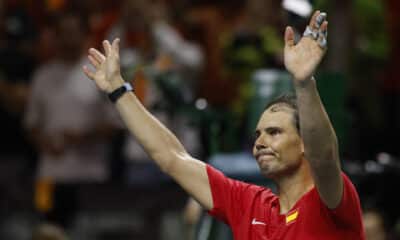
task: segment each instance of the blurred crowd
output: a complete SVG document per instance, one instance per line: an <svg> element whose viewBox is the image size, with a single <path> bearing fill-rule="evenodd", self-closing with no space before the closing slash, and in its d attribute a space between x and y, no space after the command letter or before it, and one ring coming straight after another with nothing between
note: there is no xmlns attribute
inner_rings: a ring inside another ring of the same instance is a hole
<svg viewBox="0 0 400 240"><path fill-rule="evenodd" d="M284 92L292 91L291 81L283 66L283 32L287 24L294 26L299 37L312 10L317 6L328 7L331 31L328 56L317 76L321 94L339 137L344 168L356 182L365 210L365 224L369 240L395 239L400 229L398 202L400 197L394 190L400 171L397 137L400 132L400 81L396 70L399 60L400 25L398 21L400 6L396 1L367 1L370 5L340 0L331 6L328 1L286 0L208 1L186 0L2 0L0 4L0 170L0 239L9 239L70 239L168 239L168 230L181 228L168 226L174 221L183 226L180 233L169 233L173 239L192 239L199 214L194 203L167 177L162 174L126 130L111 103L81 71L87 60L87 51L90 47L101 48L103 39L121 38L121 68L124 79L133 83L136 95L151 112L176 134L191 154L205 161L218 154L247 152L251 148L253 131L259 115L268 101ZM381 10L377 15L373 7Z"/></svg>

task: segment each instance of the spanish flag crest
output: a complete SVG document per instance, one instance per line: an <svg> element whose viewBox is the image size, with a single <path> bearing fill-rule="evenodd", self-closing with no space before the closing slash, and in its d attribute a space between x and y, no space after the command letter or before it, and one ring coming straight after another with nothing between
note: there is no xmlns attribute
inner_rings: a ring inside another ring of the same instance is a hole
<svg viewBox="0 0 400 240"><path fill-rule="evenodd" d="M292 223L295 222L295 221L297 218L299 214L299 210L297 209L296 209L292 211L287 214L286 215L286 223L287 225Z"/></svg>

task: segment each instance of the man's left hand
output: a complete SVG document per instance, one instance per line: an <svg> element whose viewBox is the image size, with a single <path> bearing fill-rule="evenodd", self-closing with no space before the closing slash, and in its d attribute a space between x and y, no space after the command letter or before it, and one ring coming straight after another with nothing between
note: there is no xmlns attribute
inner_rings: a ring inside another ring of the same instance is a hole
<svg viewBox="0 0 400 240"><path fill-rule="evenodd" d="M294 33L292 27L287 27L285 31L284 63L287 70L293 75L295 83L300 83L311 78L316 68L321 61L326 51L327 41L327 33L328 23L325 19L327 14L316 11L312 17L306 31L300 41L296 45L294 41Z"/></svg>

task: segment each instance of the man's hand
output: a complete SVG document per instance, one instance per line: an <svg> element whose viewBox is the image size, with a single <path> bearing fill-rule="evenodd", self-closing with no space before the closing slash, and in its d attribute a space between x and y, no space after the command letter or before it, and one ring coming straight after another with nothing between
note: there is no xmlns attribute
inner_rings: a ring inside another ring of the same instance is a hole
<svg viewBox="0 0 400 240"><path fill-rule="evenodd" d="M108 40L103 41L103 45L105 54L104 56L98 49L90 48L88 58L95 71L92 71L86 66L83 67L84 72L90 79L94 80L98 87L103 91L109 93L119 87L123 84L123 80L120 74L119 49L119 40L118 38L113 41L112 46Z"/></svg>
<svg viewBox="0 0 400 240"><path fill-rule="evenodd" d="M325 20L326 14L316 11L310 21L308 28L309 31L306 30L305 34L297 44L294 43L294 33L292 27L287 27L285 31L284 63L286 68L293 76L295 81L299 83L305 80L310 79L325 53L326 51L326 42L328 22Z"/></svg>

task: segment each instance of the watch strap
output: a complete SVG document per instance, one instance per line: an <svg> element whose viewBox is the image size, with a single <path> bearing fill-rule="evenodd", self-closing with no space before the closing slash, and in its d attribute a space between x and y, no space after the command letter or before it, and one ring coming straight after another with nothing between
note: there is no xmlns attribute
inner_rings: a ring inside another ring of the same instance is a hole
<svg viewBox="0 0 400 240"><path fill-rule="evenodd" d="M108 95L109 99L114 103L125 93L129 91L133 91L133 88L131 84L127 82L124 83L124 84L116 89L110 93Z"/></svg>

